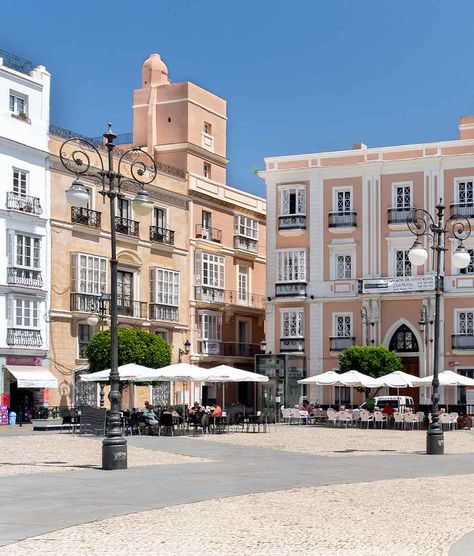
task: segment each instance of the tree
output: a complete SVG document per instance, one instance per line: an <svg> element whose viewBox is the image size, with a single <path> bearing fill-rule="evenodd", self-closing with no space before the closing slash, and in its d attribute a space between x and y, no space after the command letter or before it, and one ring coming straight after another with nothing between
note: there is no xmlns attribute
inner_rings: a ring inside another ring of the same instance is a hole
<svg viewBox="0 0 474 556"><path fill-rule="evenodd" d="M356 370L362 373L376 378L390 373L395 371L402 370L403 366L401 358L394 352L387 349L384 345L374 346L360 346L356 345L346 349L339 354L338 359L340 370L344 372L351 370Z"/></svg>
<svg viewBox="0 0 474 556"><path fill-rule="evenodd" d="M171 364L171 345L159 336L148 331L134 329L118 328L118 366L133 363L152 368L159 368ZM85 349L85 354L89 361L89 366L90 372L95 372L110 368L111 335L110 330L99 332L90 340Z"/></svg>

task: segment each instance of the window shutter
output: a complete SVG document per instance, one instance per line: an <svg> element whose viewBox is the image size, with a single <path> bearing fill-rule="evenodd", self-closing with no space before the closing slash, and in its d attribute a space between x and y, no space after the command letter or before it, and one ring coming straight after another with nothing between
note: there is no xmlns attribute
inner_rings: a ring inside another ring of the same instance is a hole
<svg viewBox="0 0 474 556"><path fill-rule="evenodd" d="M7 243L8 261L9 266L15 266L16 261L15 252L15 234L14 230L8 230L7 239L8 245Z"/></svg>
<svg viewBox="0 0 474 556"><path fill-rule="evenodd" d="M78 257L77 253L71 253L71 271L70 269L71 275L71 292L76 293L78 290L77 276L78 266Z"/></svg>

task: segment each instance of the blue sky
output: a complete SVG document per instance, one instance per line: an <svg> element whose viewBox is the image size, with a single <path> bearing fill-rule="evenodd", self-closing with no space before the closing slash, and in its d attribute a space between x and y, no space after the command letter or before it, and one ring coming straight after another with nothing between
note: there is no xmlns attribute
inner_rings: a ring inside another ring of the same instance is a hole
<svg viewBox="0 0 474 556"><path fill-rule="evenodd" d="M373 146L457 138L458 116L474 112L474 2L470 0L286 0L131 0L66 2L31 0L3 0L0 21L0 48L45 65L53 75L51 122L86 135L100 135L111 120L117 133L132 131L132 91L140 85L142 61L154 50L160 53L168 66L172 81L191 80L228 100L228 130L229 184L263 195L263 183L251 170L262 167L264 156L342 149L361 141Z"/></svg>

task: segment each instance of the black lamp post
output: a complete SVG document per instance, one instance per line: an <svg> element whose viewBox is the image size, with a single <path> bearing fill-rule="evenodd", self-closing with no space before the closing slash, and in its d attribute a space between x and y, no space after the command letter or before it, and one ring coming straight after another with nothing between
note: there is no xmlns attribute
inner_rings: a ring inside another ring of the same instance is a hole
<svg viewBox="0 0 474 556"><path fill-rule="evenodd" d="M362 322L365 327L365 331L366 343L367 347L370 343L373 347L375 340L373 337L373 333L369 335L369 325L371 328L373 332L373 329L374 325L375 327L375 322L369 320L368 316L368 312L366 306L362 306L360 313L361 315ZM370 341L368 336L371 336Z"/></svg>
<svg viewBox="0 0 474 556"><path fill-rule="evenodd" d="M410 231L417 237L409 253L409 260L413 265L418 266L425 264L428 258L428 251L421 245L420 238L426 236L431 243L431 248L434 254L435 288L434 341L434 351L432 393L432 421L428 428L427 435L426 454L442 455L444 451L444 435L439 423L439 362L440 340L440 301L443 290L443 284L442 253L446 251L446 239L455 238L460 242L452 256L452 264L458 268L466 268L470 261L470 257L462 242L470 236L471 230L470 224L467 218L458 214L452 215L444 220L445 207L441 199L436 208L436 215L435 219L428 211L421 209L414 209L407 218L407 225Z"/></svg>
<svg viewBox="0 0 474 556"><path fill-rule="evenodd" d="M62 163L67 170L77 176L66 193L67 199L73 206L86 207L89 200L89 192L86 186L78 180L80 176L88 176L100 184L102 188L100 192L104 200L108 196L110 211L111 255L110 262L111 275L110 296L110 320L111 342L110 390L109 394L110 406L107 423L107 433L102 445L102 466L103 470L127 469L127 440L122 436L120 411L121 405L120 381L118 370L118 339L117 268L116 220L115 216L116 200L123 197L122 187L128 184L128 189L135 190L134 209L138 215L145 215L152 211L153 206L151 198L143 189L144 185L152 182L156 176L156 167L152 158L138 147L119 152L114 143L116 136L109 123L109 129L103 134L107 159L106 167L97 146L80 137L72 138L64 142L61 146L59 155ZM114 152L120 155L114 166Z"/></svg>

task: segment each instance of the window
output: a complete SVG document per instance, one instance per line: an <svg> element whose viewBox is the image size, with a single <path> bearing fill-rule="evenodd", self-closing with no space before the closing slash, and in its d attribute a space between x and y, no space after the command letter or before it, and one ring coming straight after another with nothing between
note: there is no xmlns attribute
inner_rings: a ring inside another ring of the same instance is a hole
<svg viewBox="0 0 474 556"><path fill-rule="evenodd" d="M14 321L15 327L34 328L39 328L38 307L38 301L31 300L24 298L14 298Z"/></svg>
<svg viewBox="0 0 474 556"><path fill-rule="evenodd" d="M80 293L98 295L106 291L107 275L107 258L78 253L72 255L72 272L73 282L72 286L73 292Z"/></svg>
<svg viewBox="0 0 474 556"><path fill-rule="evenodd" d="M179 297L180 273L178 272L162 268L153 268L151 271L151 288L150 290L152 302L158 304L174 306L179 306Z"/></svg>
<svg viewBox="0 0 474 556"><path fill-rule="evenodd" d="M212 126L210 123L206 122L204 122L203 127L203 133L207 134L208 135L212 135Z"/></svg>
<svg viewBox="0 0 474 556"><path fill-rule="evenodd" d="M304 338L304 308L297 308L293 309L281 310L281 338Z"/></svg>
<svg viewBox="0 0 474 556"><path fill-rule="evenodd" d="M257 240L258 238L258 221L254 219L244 216L240 215L236 215L235 220L235 233L242 236Z"/></svg>
<svg viewBox="0 0 474 556"><path fill-rule="evenodd" d="M306 250L285 250L277 252L277 282L306 282Z"/></svg>
<svg viewBox="0 0 474 556"><path fill-rule="evenodd" d="M458 269L460 274L474 274L474 249L470 249L466 250L468 251L470 257L470 261L467 267L466 268Z"/></svg>
<svg viewBox="0 0 474 556"><path fill-rule="evenodd" d="M296 187L280 188L280 216L293 215L306 215L306 192L304 186L298 186Z"/></svg>
<svg viewBox="0 0 474 556"><path fill-rule="evenodd" d="M11 266L36 269L40 268L40 238L30 236L23 234L9 232L9 263Z"/></svg>
<svg viewBox="0 0 474 556"><path fill-rule="evenodd" d="M123 219L130 219L130 202L128 199L122 198L118 198L118 203L117 207L118 211L118 216Z"/></svg>
<svg viewBox="0 0 474 556"><path fill-rule="evenodd" d="M239 304L244 305L248 305L249 299L249 268L245 266L238 266L238 300Z"/></svg>
<svg viewBox="0 0 474 556"><path fill-rule="evenodd" d="M336 255L336 279L348 279L352 278L352 259L351 255Z"/></svg>
<svg viewBox="0 0 474 556"><path fill-rule="evenodd" d="M202 228L204 229L208 229L212 228L212 212L202 210Z"/></svg>
<svg viewBox="0 0 474 556"><path fill-rule="evenodd" d="M207 162L204 162L203 165L203 174L205 178L211 178L211 164Z"/></svg>
<svg viewBox="0 0 474 556"><path fill-rule="evenodd" d="M15 115L23 115L21 114L27 115L28 111L28 106L27 97L16 92L10 91L9 104L10 108L10 112Z"/></svg>
<svg viewBox="0 0 474 556"><path fill-rule="evenodd" d="M346 338L352 336L352 315L346 315L342 314L340 315L335 315L334 319L334 326L335 336L341 338L341 337Z"/></svg>
<svg viewBox="0 0 474 556"><path fill-rule="evenodd" d="M167 221L166 216L166 210L162 208L156 207L154 209L154 218L155 226L161 228L166 228Z"/></svg>
<svg viewBox="0 0 474 556"><path fill-rule="evenodd" d="M395 275L398 277L408 276L412 276L412 267L411 263L409 259L409 250L397 250L395 253Z"/></svg>
<svg viewBox="0 0 474 556"><path fill-rule="evenodd" d="M84 350L91 338L93 334L93 330L91 326L87 324L83 324L79 323L78 326L78 331L77 335L78 341L78 352L79 358L85 358Z"/></svg>
<svg viewBox="0 0 474 556"><path fill-rule="evenodd" d="M404 209L411 207L411 186L404 184L402 185L396 185L394 189L395 204L395 208Z"/></svg>
<svg viewBox="0 0 474 556"><path fill-rule="evenodd" d="M389 349L394 351L401 352L418 352L419 350L417 339L413 333L407 325L401 325L395 332L392 337L389 345Z"/></svg>
<svg viewBox="0 0 474 556"><path fill-rule="evenodd" d="M458 187L458 204L462 206L467 206L472 207L474 203L473 194L473 181L471 180L469 181L459 181L457 185Z"/></svg>
<svg viewBox="0 0 474 556"><path fill-rule="evenodd" d="M224 257L208 253L201 253L201 285L224 289ZM199 260L198 262L197 268L199 268Z"/></svg>
<svg viewBox="0 0 474 556"><path fill-rule="evenodd" d="M457 330L458 334L470 335L474 335L474 311L461 311L457 313Z"/></svg>
<svg viewBox="0 0 474 556"><path fill-rule="evenodd" d="M213 312L205 312L202 311L198 313L199 347L200 353L209 354L219 354L221 351L220 347L221 333L221 314Z"/></svg>
<svg viewBox="0 0 474 556"><path fill-rule="evenodd" d="M167 342L170 340L168 340L169 336L169 331L167 330L161 329L157 329L156 331L155 329L155 334L160 337Z"/></svg>
<svg viewBox="0 0 474 556"><path fill-rule="evenodd" d="M335 195L335 204L334 211L338 213L346 213L352 211L351 190L336 190Z"/></svg>
<svg viewBox="0 0 474 556"><path fill-rule="evenodd" d="M13 191L17 196L23 197L27 195L28 172L18 169L13 168Z"/></svg>

